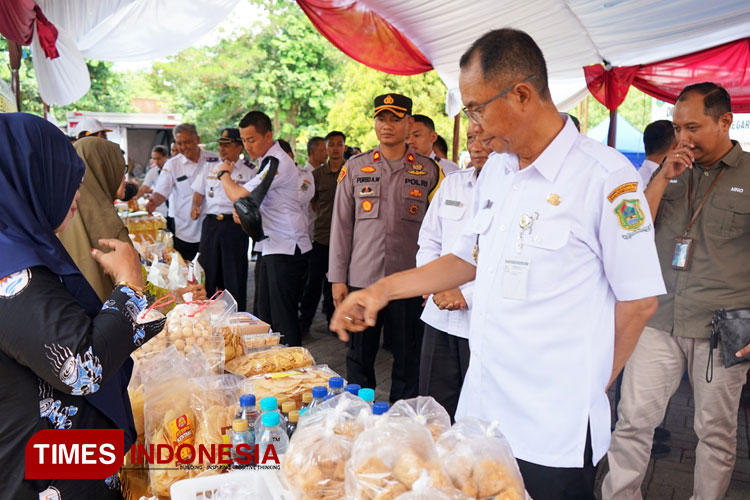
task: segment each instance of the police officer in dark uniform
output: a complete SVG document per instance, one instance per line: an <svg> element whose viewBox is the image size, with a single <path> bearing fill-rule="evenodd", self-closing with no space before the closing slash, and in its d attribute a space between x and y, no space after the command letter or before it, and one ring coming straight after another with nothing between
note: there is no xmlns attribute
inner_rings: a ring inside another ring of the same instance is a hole
<svg viewBox="0 0 750 500"><path fill-rule="evenodd" d="M248 252L249 240L239 225L234 223L232 215L233 205L223 189L220 175L229 175L239 185L243 185L257 174L255 167L249 160L239 158L244 149L238 128L225 128L217 140L221 162L207 162L203 171L195 180L192 186L194 191L191 217L196 220L203 211L206 215L203 224L199 248L199 261L206 273L206 291L209 296L218 290L227 289L236 300L240 311L244 311L246 307L246 293L248 269ZM231 173L222 168L226 166L232 166Z"/></svg>
<svg viewBox="0 0 750 500"><path fill-rule="evenodd" d="M428 157L417 153L405 144L411 119L412 102L410 98L397 94L386 94L374 98L374 128L379 141L378 148L350 158L340 171L334 205L330 245L328 278L332 285L334 302L337 306L352 289L364 288L385 276L415 266L419 230L430 200L439 183L439 167ZM351 335L347 357L347 377L350 382L372 388L376 386L374 363L379 346L381 329L385 328L394 357L390 398L391 402L417 396L420 352L424 327L420 319L422 298L393 301L379 314L376 327Z"/></svg>

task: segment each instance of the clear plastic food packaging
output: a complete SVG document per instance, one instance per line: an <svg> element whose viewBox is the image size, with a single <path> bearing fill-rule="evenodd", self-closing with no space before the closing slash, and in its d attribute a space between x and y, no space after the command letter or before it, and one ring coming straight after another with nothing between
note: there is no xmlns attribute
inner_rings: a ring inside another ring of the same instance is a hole
<svg viewBox="0 0 750 500"><path fill-rule="evenodd" d="M435 400L431 397L418 396L420 397L397 401L386 414L386 419L396 422L402 421L408 419L420 425L425 426L435 441L446 431L451 428L451 422L450 417L445 409Z"/></svg>
<svg viewBox="0 0 750 500"><path fill-rule="evenodd" d="M254 376L249 379L252 383L253 392L258 400L268 396L285 396L296 403L297 407L301 407L303 394L311 391L314 386L327 386L329 377L339 376L326 365L316 365L308 368L304 368L275 373Z"/></svg>
<svg viewBox="0 0 750 500"><path fill-rule="evenodd" d="M275 348L254 352L240 356L228 362L225 368L228 372L248 377L261 374L280 372L301 368L305 368L314 365L314 359L309 351L303 347L278 347Z"/></svg>
<svg viewBox="0 0 750 500"><path fill-rule="evenodd" d="M528 499L517 464L509 444L500 430L497 422L488 423L479 419L471 417L461 420L441 436L437 443L440 460L453 485L471 499L514 500L523 500Z"/></svg>

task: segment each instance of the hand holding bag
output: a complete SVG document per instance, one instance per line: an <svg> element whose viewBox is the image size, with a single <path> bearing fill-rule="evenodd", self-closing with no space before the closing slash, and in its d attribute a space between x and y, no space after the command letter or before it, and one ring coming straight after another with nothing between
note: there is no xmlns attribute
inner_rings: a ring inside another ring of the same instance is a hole
<svg viewBox="0 0 750 500"><path fill-rule="evenodd" d="M713 373L713 350L721 344L725 369L743 362L750 362L750 356L736 357L735 353L750 344L750 307L730 310L722 309L716 312L711 322L712 328L711 342L706 377L707 382L711 382Z"/></svg>

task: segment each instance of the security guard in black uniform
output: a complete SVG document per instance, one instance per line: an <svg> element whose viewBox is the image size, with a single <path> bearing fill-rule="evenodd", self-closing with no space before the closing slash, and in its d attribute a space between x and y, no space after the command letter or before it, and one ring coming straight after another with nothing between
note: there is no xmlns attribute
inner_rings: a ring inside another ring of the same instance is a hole
<svg viewBox="0 0 750 500"><path fill-rule="evenodd" d="M258 171L251 162L240 158L243 148L239 130L235 128L225 128L217 141L221 161L207 163L192 185L194 191L191 217L196 220L204 210L207 215L203 223L199 249L200 254L199 261L206 273L206 291L209 296L218 290L227 289L236 300L240 311L246 310L246 293L248 269L248 252L249 240L239 225L234 223L232 215L233 205L225 193L219 175L230 175L237 184L242 185L254 177ZM233 166L231 173L221 170L224 164Z"/></svg>

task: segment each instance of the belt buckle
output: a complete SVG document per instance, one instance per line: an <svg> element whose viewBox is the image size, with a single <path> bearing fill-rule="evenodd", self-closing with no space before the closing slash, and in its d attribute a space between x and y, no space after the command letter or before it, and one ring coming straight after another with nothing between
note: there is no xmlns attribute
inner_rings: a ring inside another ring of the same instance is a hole
<svg viewBox="0 0 750 500"><path fill-rule="evenodd" d="M216 218L218 221L222 221L224 218L224 214L218 214L217 216L216 214Z"/></svg>

